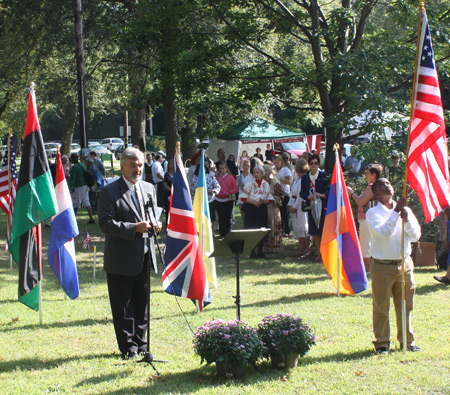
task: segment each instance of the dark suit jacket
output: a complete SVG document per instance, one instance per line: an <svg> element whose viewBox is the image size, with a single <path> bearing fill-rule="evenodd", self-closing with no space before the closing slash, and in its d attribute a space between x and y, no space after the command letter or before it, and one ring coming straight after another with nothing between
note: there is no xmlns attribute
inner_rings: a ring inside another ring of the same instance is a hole
<svg viewBox="0 0 450 395"><path fill-rule="evenodd" d="M105 235L104 264L104 270L108 273L129 276L135 276L141 272L144 261L144 239L141 233L136 233L136 223L140 222L144 220L133 202L132 194L122 176L120 179L108 185L101 190L98 200L98 215L100 228ZM139 184L141 188L141 193L145 205L149 202L148 193L152 196L153 203L156 207L156 195L153 185L141 180ZM152 256L155 269L156 267L156 261L153 238L151 236L149 246L149 252Z"/></svg>

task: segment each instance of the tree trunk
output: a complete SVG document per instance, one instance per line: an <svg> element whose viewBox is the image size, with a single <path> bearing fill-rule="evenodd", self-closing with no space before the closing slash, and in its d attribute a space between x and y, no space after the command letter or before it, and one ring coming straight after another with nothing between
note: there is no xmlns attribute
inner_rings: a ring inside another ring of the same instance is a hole
<svg viewBox="0 0 450 395"><path fill-rule="evenodd" d="M326 147L325 164L324 169L328 174L332 174L334 169L335 161L335 153L333 149L335 144L339 144L340 150L342 150L342 139L340 131L336 131L335 127L326 126Z"/></svg>
<svg viewBox="0 0 450 395"><path fill-rule="evenodd" d="M62 145L60 149L61 155L65 155L70 156L70 150L72 142L75 124L76 116L76 103L72 103L72 105L68 104L65 109L63 116L65 127L62 137Z"/></svg>
<svg viewBox="0 0 450 395"><path fill-rule="evenodd" d="M164 130L166 146L166 152L167 158L173 158L175 153L176 144L179 140L179 136L177 126L177 115L175 97L175 89L174 85L168 82L166 86L163 89L163 97L164 119ZM165 80L169 82L169 79Z"/></svg>
<svg viewBox="0 0 450 395"><path fill-rule="evenodd" d="M193 135L196 129L192 126L188 126L183 128L182 128L180 132L182 152L184 160L191 158L197 151L197 147Z"/></svg>
<svg viewBox="0 0 450 395"><path fill-rule="evenodd" d="M138 145L140 151L145 152L146 148L145 136L146 114L145 109L134 109L131 114L131 133L133 145Z"/></svg>

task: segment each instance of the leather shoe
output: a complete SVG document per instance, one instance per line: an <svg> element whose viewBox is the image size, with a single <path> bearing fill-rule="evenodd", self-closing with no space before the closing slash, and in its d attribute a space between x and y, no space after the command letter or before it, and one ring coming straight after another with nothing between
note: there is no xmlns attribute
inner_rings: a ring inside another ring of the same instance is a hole
<svg viewBox="0 0 450 395"><path fill-rule="evenodd" d="M376 353L379 354L388 354L388 348L386 347L379 347L377 348L376 349Z"/></svg>
<svg viewBox="0 0 450 395"><path fill-rule="evenodd" d="M122 359L127 360L135 360L139 358L138 354L135 352L128 351L126 354L122 354Z"/></svg>
<svg viewBox="0 0 450 395"><path fill-rule="evenodd" d="M411 345L407 347L407 351L414 352L418 352L422 351L422 349L416 345L415 344L411 344ZM400 344L400 350L403 350L403 346L404 345Z"/></svg>
<svg viewBox="0 0 450 395"><path fill-rule="evenodd" d="M434 279L439 282L445 284L450 284L450 279L448 277L444 276L441 277L437 276L433 276Z"/></svg>

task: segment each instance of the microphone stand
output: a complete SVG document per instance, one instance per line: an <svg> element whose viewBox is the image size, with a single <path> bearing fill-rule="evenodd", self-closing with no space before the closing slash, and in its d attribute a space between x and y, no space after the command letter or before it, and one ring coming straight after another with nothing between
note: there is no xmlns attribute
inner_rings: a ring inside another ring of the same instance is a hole
<svg viewBox="0 0 450 395"><path fill-rule="evenodd" d="M151 267L152 263L156 269L156 262L153 262L153 258L152 253L150 250L150 244L149 246L147 264L147 287L148 297L147 320L147 345L148 350L143 355L142 360L139 360L138 363L148 363L154 370L158 376L162 376L161 375L153 363L156 362L167 362L169 361L155 359L153 355L150 351L150 303L151 281ZM156 222L156 217L152 198L150 194L148 194L149 201L144 205L144 219L152 223L152 229L147 230L149 238L152 237L156 242L159 252L161 258L161 249L157 239L157 236L154 228L154 224L150 221L151 217L148 213L148 209L151 208L153 213L153 217Z"/></svg>

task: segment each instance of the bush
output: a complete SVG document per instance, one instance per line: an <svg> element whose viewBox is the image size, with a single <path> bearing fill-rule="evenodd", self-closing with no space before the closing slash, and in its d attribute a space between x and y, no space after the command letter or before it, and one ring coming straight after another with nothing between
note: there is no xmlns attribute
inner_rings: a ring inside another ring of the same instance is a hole
<svg viewBox="0 0 450 395"><path fill-rule="evenodd" d="M198 327L193 339L195 353L201 357L201 363L205 361L208 365L213 362L222 366L226 369L234 367L245 366L249 364L255 364L258 359L262 358L265 348L259 338L255 329L249 326L245 322L236 320L229 321L219 320L207 322L202 326Z"/></svg>
<svg viewBox="0 0 450 395"><path fill-rule="evenodd" d="M315 336L310 326L300 318L295 318L292 314L281 313L274 316L267 316L258 324L257 333L267 349L265 356L278 353L285 357L290 354L297 353L301 356L307 354L311 346L315 344Z"/></svg>

